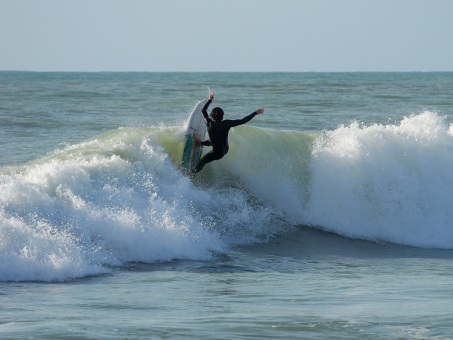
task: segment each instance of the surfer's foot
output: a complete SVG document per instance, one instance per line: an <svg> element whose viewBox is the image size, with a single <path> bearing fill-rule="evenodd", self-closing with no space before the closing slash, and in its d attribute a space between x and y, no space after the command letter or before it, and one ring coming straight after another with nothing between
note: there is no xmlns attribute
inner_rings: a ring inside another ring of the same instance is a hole
<svg viewBox="0 0 453 340"><path fill-rule="evenodd" d="M193 136L196 142L200 147L201 145L201 140L197 132L194 132Z"/></svg>

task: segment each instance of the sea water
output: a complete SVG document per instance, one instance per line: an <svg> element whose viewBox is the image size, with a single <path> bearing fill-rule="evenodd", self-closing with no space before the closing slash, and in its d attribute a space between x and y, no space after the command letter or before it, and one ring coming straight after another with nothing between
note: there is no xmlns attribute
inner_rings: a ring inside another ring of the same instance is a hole
<svg viewBox="0 0 453 340"><path fill-rule="evenodd" d="M0 339L168 339L179 338L234 339L250 338L355 339L442 339L453 338L453 73L58 73L0 72L0 311ZM185 124L194 104L208 95L208 88L217 92L213 106L223 107L227 119L241 118L263 105L267 112L230 132L230 152L221 160L210 164L193 180L181 174L180 166Z"/></svg>

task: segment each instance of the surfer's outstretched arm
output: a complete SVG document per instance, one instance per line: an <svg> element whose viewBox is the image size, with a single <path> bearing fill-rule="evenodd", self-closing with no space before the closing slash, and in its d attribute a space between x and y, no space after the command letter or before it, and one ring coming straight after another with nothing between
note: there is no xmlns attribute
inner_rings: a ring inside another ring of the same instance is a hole
<svg viewBox="0 0 453 340"><path fill-rule="evenodd" d="M259 108L251 114L241 119L235 120L230 120L225 122L228 122L229 127L233 127L244 124L250 121L255 115L262 114L266 111L265 110L264 108Z"/></svg>

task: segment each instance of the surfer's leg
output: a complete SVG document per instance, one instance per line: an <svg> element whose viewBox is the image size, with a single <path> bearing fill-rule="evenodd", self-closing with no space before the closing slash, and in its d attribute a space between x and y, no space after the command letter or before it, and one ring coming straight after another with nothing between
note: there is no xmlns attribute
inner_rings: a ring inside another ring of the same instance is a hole
<svg viewBox="0 0 453 340"><path fill-rule="evenodd" d="M203 157L201 159L198 164L195 168L194 170L194 174L195 174L199 172L203 169L205 165L215 160L221 159L223 156L223 154L211 151L208 153Z"/></svg>
<svg viewBox="0 0 453 340"><path fill-rule="evenodd" d="M212 151L211 151L201 158L194 170L194 174L198 173L199 172L203 169L205 165L215 160L215 159L213 156L213 155Z"/></svg>

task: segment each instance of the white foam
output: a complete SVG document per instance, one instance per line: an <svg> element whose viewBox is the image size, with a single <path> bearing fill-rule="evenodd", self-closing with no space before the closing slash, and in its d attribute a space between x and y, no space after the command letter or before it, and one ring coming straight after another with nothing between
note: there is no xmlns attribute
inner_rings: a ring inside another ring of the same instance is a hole
<svg viewBox="0 0 453 340"><path fill-rule="evenodd" d="M347 236L422 247L453 248L453 175L453 130L443 117L434 112L428 111L405 118L398 124L373 124L368 126L355 122L340 126L335 130L321 132L314 138L312 133L293 131L279 131L244 127L236 129L231 135L231 152L222 161L224 166L241 179L241 184L255 195L269 204L275 210L283 212L287 222L312 225ZM214 164L214 169L221 166Z"/></svg>
<svg viewBox="0 0 453 340"><path fill-rule="evenodd" d="M183 176L155 140L160 129L120 129L95 139L56 152L19 169L13 174L0 176L0 280L65 280L88 275L105 273L109 267L137 261L149 262L168 261L175 259L209 259L214 252L227 251L231 245L245 243L257 237L261 231L253 232L253 227L266 219L269 211L249 204L245 193L235 189L204 189L194 186L188 178Z"/></svg>
<svg viewBox="0 0 453 340"><path fill-rule="evenodd" d="M355 122L328 132L318 139L313 151L313 159L311 165L310 199L304 213L310 223L348 236L387 241L403 244L426 247L453 248L453 231L451 222L453 217L452 195L453 187L453 140L450 126L446 122L444 118L432 112L423 113L403 119L399 125L380 125L362 126Z"/></svg>
<svg viewBox="0 0 453 340"><path fill-rule="evenodd" d="M433 112L426 112L403 119L399 124L365 126L356 122L320 134L241 127L231 132L231 152L220 161L210 164L203 172L200 186L181 174L173 160L181 157L173 147L178 141L167 141L169 135L177 135L177 128L130 128L111 131L95 139L57 151L20 168L4 170L0 177L0 280L64 280L108 272L110 267L136 261L151 262L179 259L203 260L211 258L213 253L229 251L231 246L255 242L282 230L281 226L297 223L313 225L348 236L424 247L453 248L453 199L453 130L444 118ZM165 150L157 143L163 137L171 148Z"/></svg>

